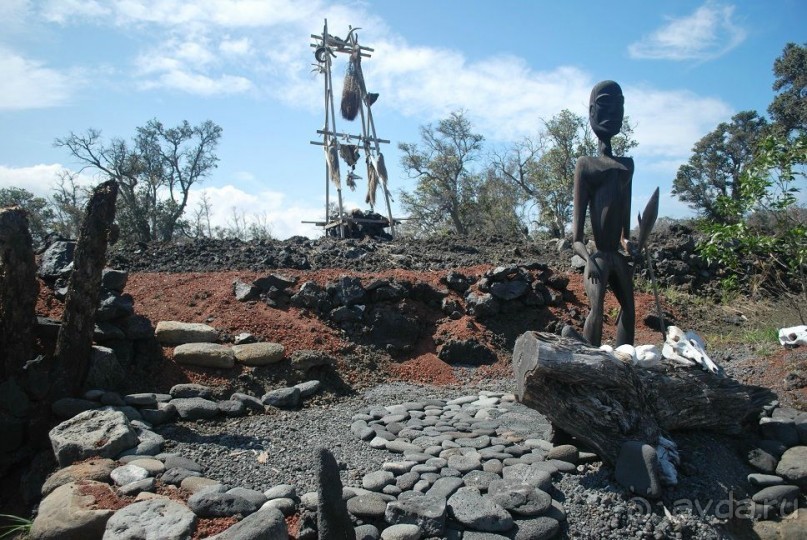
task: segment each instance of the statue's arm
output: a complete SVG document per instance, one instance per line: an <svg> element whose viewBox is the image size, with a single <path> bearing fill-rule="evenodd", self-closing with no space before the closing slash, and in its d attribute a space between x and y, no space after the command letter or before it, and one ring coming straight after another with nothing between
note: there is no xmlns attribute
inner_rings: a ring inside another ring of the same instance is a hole
<svg viewBox="0 0 807 540"><path fill-rule="evenodd" d="M622 236L622 243L626 253L630 256L631 250L629 245L631 226L631 210L632 188L632 183L634 168L633 160L629 158L628 166L630 173L630 178L626 187L626 195L624 199L625 208L623 217Z"/></svg>
<svg viewBox="0 0 807 540"><path fill-rule="evenodd" d="M574 173L574 192L573 215L573 251L588 262L589 257L589 253L584 244L584 230L586 213L589 202L589 194L585 184L584 175L583 158L579 158Z"/></svg>

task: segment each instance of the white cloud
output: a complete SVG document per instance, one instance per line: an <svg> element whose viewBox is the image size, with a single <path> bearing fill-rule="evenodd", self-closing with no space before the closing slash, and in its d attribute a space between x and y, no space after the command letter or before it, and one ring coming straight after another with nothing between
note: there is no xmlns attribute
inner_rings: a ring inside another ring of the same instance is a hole
<svg viewBox="0 0 807 540"><path fill-rule="evenodd" d="M246 37L238 39L233 39L225 38L219 45L219 50L226 55L239 56L243 56L252 53L252 48L250 39Z"/></svg>
<svg viewBox="0 0 807 540"><path fill-rule="evenodd" d="M635 138L641 143L634 152L637 155L666 159L688 156L694 143L715 127L719 122L727 120L733 112L730 106L717 98L703 97L686 90L661 90L645 86L631 87L625 86L625 107L632 121L636 123Z"/></svg>
<svg viewBox="0 0 807 540"><path fill-rule="evenodd" d="M708 1L689 16L670 18L668 23L627 48L631 58L644 59L688 60L708 60L716 58L730 51L744 41L748 32L734 21L735 6L722 4L712 1Z"/></svg>
<svg viewBox="0 0 807 540"><path fill-rule="evenodd" d="M15 187L24 189L39 197L49 198L53 193L53 189L59 184L60 172L70 170L60 164L40 164L24 167L11 167L0 164L0 188L6 188ZM89 174L70 171L74 174L77 185L81 186L90 187L98 184L98 180Z"/></svg>
<svg viewBox="0 0 807 540"><path fill-rule="evenodd" d="M216 187L207 187L190 191L188 207L186 218L192 221L194 210L197 209L204 192L212 204L210 217L211 227L232 228L236 214L239 220L245 220L247 224L255 222L268 224L272 236L279 239L284 239L297 235L315 238L322 235L321 229L312 224L301 223L304 221L315 221L323 218L324 205L315 207L294 201L287 201L287 194L267 190L257 193L248 193L232 185Z"/></svg>
<svg viewBox="0 0 807 540"><path fill-rule="evenodd" d="M5 0L0 3L0 28L16 30L21 28L28 15L30 8L30 0Z"/></svg>
<svg viewBox="0 0 807 540"><path fill-rule="evenodd" d="M154 89L165 88L205 96L235 94L246 92L254 88L252 81L244 76L220 72L219 67L223 62L209 46L207 37L197 36L192 39L179 40L170 39L151 50L140 55L135 61L137 72L141 78L140 87L144 89Z"/></svg>
<svg viewBox="0 0 807 540"><path fill-rule="evenodd" d="M76 72L71 76L61 71L46 67L44 63L38 61L25 58L10 50L0 47L0 99L0 110L14 110L51 107L65 104L69 99L75 83Z"/></svg>
<svg viewBox="0 0 807 540"><path fill-rule="evenodd" d="M44 3L42 7L42 13L45 19L52 22L61 23L66 23L72 18L98 18L109 14L111 10L104 2L96 0L51 0Z"/></svg>

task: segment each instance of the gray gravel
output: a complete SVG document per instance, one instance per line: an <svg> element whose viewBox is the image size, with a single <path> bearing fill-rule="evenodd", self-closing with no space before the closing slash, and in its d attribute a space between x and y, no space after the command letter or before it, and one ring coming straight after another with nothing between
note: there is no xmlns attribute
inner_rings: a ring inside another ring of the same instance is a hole
<svg viewBox="0 0 807 540"><path fill-rule="evenodd" d="M278 411L273 414L215 421L183 422L162 427L159 431L166 439L166 450L197 461L205 467L205 476L228 484L262 491L279 484L293 484L299 494L316 490L315 466L318 448L324 446L333 452L340 465L343 485L360 487L365 474L381 469L383 462L404 460L400 454L374 449L350 431L351 416L368 407L391 405L428 398L452 399L482 390L508 391L513 388L512 381L503 380L486 383L484 387L445 388L398 383L377 386L359 395L346 398L327 406L309 406L297 411ZM611 469L598 463L580 465L575 473L560 475L551 489L553 498L562 501L568 520L562 524L563 538L641 538L734 538L746 525L737 520L716 518L714 512L725 513L725 501L722 509L716 506L718 502L748 497L746 475L751 472L736 450L736 440L706 434L676 434L683 458L681 482L677 487L667 488L661 501L638 500L616 483ZM508 427L550 436L549 426L545 418L529 408L516 404L513 412L508 414Z"/></svg>

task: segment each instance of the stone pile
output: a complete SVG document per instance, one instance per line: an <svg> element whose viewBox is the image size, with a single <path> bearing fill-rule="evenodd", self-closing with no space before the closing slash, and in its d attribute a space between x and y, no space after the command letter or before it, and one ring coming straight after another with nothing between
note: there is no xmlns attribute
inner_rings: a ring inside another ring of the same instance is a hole
<svg viewBox="0 0 807 540"><path fill-rule="evenodd" d="M545 264L497 266L480 276L466 276L453 270L440 279L445 288L436 288L425 282L414 283L395 279L375 279L365 284L359 277L344 276L323 286L313 281L306 281L296 288L296 280L277 274L272 274L247 283L237 279L232 285L235 299L244 302L263 301L273 307L293 306L311 311L327 323L347 332L353 341L377 345L392 354L409 352L427 330L418 303L441 310L446 316L457 319L467 314L481 320L505 314L516 314L525 310L540 310L550 306L560 306L568 297L566 276L554 274ZM496 360L495 353L477 340L441 342L440 358L451 364L475 358L477 363L490 363Z"/></svg>
<svg viewBox="0 0 807 540"><path fill-rule="evenodd" d="M433 399L357 411L346 430L378 449L400 454L401 460L384 462L383 469L365 474L359 486L343 488L343 496L357 538L407 539L430 538L512 538L537 540L556 536L565 515L552 479L562 473L573 473L597 457L570 445L554 446L546 440L550 427L511 411L514 395L484 392L448 401ZM130 420L126 413L167 410L173 402L211 391L203 387L185 385L172 389L172 395L134 394L122 398L127 405L84 411L54 428L49 435L61 468L42 486L43 499L31 534L32 539L63 538L189 538L200 518L233 516L241 520L221 534L218 539L288 538L284 517L299 513L299 540L317 538L317 491L299 495L293 485L268 486L264 491L248 489L206 477L200 464L176 454L162 452L162 439L145 420ZM129 504L117 511L100 509L103 499L123 497ZM191 495L183 502L179 490Z"/></svg>
<svg viewBox="0 0 807 540"><path fill-rule="evenodd" d="M401 460L385 462L381 469L364 475L361 488L344 488L347 505L358 538L439 538L498 539L511 538L536 540L557 537L566 515L552 480L562 473L575 474L584 462L596 460L596 455L580 451L573 445L554 446L546 440L550 426L525 422L511 410L514 395L484 391L477 395L466 396L449 401L433 399L362 410L352 417L351 432L374 447L401 455ZM300 540L317 538L316 492L301 496Z"/></svg>
<svg viewBox="0 0 807 540"><path fill-rule="evenodd" d="M152 362L159 357L159 350L154 339L154 328L146 317L135 314L133 298L124 292L128 279L128 272L106 267L102 272L101 295L95 318L95 328L93 337L95 345L85 388L116 388L123 382L127 372L135 370L145 371ZM62 301L67 293L67 281L72 270L72 262L75 241L56 241L43 252L38 272L43 281L53 288L55 296ZM37 327L38 336L55 342L61 322L39 316Z"/></svg>
<svg viewBox="0 0 807 540"><path fill-rule="evenodd" d="M798 499L803 494L807 494L807 414L788 407L779 406L779 402L773 402L766 410L759 422L759 438L748 451L748 463L760 472L748 474L748 482L755 491L752 500L754 504L753 515L759 519L768 520L791 513L798 507Z"/></svg>

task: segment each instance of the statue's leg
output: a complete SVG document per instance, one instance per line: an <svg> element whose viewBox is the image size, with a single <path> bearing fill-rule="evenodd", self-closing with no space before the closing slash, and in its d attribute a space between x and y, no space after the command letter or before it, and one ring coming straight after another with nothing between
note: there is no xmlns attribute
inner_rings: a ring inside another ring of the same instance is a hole
<svg viewBox="0 0 807 540"><path fill-rule="evenodd" d="M590 311L587 317L584 325L583 334L586 340L593 346L597 347L601 345L604 308L604 299L609 277L610 266L607 260L598 253L591 255L584 272L584 279L585 289L590 305ZM599 272L599 279L593 282L589 277L592 265L596 262Z"/></svg>
<svg viewBox="0 0 807 540"><path fill-rule="evenodd" d="M616 347L625 344L634 344L635 330L635 312L634 293L632 275L631 269L626 260L623 256L619 255L614 259L614 267L610 277L610 284L621 307L621 312L617 322Z"/></svg>

